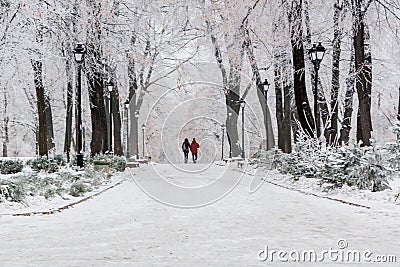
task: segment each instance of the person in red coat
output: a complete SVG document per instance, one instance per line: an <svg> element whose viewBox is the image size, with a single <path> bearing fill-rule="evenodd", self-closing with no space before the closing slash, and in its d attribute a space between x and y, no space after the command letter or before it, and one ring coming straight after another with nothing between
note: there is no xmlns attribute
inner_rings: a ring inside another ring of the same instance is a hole
<svg viewBox="0 0 400 267"><path fill-rule="evenodd" d="M196 141L194 137L193 140L190 146L191 154L192 152L193 163L196 163L197 159L197 156L198 150L200 146Z"/></svg>

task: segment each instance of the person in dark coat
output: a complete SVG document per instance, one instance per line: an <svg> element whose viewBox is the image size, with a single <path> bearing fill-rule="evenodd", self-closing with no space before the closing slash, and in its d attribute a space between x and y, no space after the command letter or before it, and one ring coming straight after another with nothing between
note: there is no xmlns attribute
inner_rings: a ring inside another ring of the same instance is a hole
<svg viewBox="0 0 400 267"><path fill-rule="evenodd" d="M198 150L200 146L196 141L194 137L193 140L191 144L190 145L190 149L192 154L193 162L194 163L196 163L197 159L197 156Z"/></svg>
<svg viewBox="0 0 400 267"><path fill-rule="evenodd" d="M190 142L189 144L188 138L185 138L184 142L182 144L182 150L184 153L184 160L186 164L188 161L188 157L190 146Z"/></svg>

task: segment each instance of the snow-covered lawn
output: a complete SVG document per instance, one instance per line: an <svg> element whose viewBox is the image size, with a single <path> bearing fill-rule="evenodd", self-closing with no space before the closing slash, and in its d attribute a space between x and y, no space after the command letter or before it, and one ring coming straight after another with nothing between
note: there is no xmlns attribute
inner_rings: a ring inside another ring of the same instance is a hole
<svg viewBox="0 0 400 267"><path fill-rule="evenodd" d="M372 252L371 258L380 255L395 255L398 263L362 263L356 266L397 266L400 259L400 220L400 206L379 200L380 205L374 205L368 200L362 200L372 208L356 207L286 189L266 182L253 194L249 194L249 185L254 177L246 174L232 191L219 201L200 208L186 209L167 206L150 197L137 186L146 185L153 187L159 198L174 199L160 194L164 186L159 174L168 181L184 188L208 185L217 179L237 178L241 171L233 164L229 166L183 165L175 166L158 164L132 169L134 180L127 170L121 179L126 178L124 183L102 194L71 209L49 216L14 217L3 215L0 219L0 266L296 266L300 265L315 266L354 266L349 263L332 262L328 258L322 263L305 263L281 262L275 254L273 260L260 261L259 256L264 256L260 251L268 247L269 253L273 250L294 251L314 250L319 253L330 248L341 251L352 250ZM284 177L271 172L265 180L289 184ZM259 184L265 175L259 172L252 183ZM336 246L339 239L349 245L341 250ZM231 185L227 179L221 185ZM247 169L246 173L251 173L253 169Z"/></svg>
<svg viewBox="0 0 400 267"><path fill-rule="evenodd" d="M0 190L9 190L9 186L5 182L10 181L24 185L22 191L23 199L19 203L5 198L0 198L0 215L9 215L35 213L50 212L78 202L95 195L121 182L124 177L119 174L111 176L104 172L96 172L89 170L84 170L76 171L68 168L64 168L57 172L53 173L47 173L43 171L37 172L33 172L31 168L25 167L22 172L14 174L0 175ZM71 188L78 181L85 185L86 191L76 195L71 195ZM55 192L46 199L45 194L47 190L51 190Z"/></svg>

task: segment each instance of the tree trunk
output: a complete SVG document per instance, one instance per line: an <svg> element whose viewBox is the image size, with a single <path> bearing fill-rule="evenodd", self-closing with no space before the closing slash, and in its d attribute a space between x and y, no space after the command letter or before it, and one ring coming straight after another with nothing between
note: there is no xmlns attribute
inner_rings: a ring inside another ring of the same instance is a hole
<svg viewBox="0 0 400 267"><path fill-rule="evenodd" d="M397 120L399 120L400 122L400 88L399 86L399 92L398 101L398 105Z"/></svg>
<svg viewBox="0 0 400 267"><path fill-rule="evenodd" d="M364 17L365 15L362 10L363 0L355 0L353 8L354 24L353 43L355 51L355 69L357 74L356 79L356 87L359 103L357 118L357 140L362 142L362 146L371 146L371 141L370 143L372 129L371 110L371 94L372 84L371 61L372 61L370 53L366 53L366 27Z"/></svg>
<svg viewBox="0 0 400 267"><path fill-rule="evenodd" d="M45 109L46 109L44 88L42 78L42 62L32 59L31 62L34 74L34 83L36 91L37 104L39 133L38 139L39 153L40 156L48 156L47 143L47 125L46 114Z"/></svg>
<svg viewBox="0 0 400 267"><path fill-rule="evenodd" d="M139 157L138 132L138 119L135 115L139 111L137 107L137 100L138 84L135 70L136 64L134 56L130 53L127 54L128 60L128 69L129 97L128 95L129 103L130 126L129 135L129 151L131 156ZM131 47L134 47L136 40L134 33L131 39Z"/></svg>
<svg viewBox="0 0 400 267"><path fill-rule="evenodd" d="M283 22L281 16L273 23L274 41L277 47L274 47L274 81L276 100L276 113L278 129L278 148L282 150L285 153L291 153L291 96L292 98L290 78L292 77L290 60L288 60L287 53L281 51L285 51L284 46L279 43L281 36L287 31L287 27L282 27Z"/></svg>
<svg viewBox="0 0 400 267"><path fill-rule="evenodd" d="M276 107L276 114L278 130L278 148L282 150L283 152L284 145L283 119L284 120L283 106L282 79L281 65L282 63L279 55L274 55L275 60L274 65L274 80Z"/></svg>
<svg viewBox="0 0 400 267"><path fill-rule="evenodd" d="M123 156L123 152L122 141L121 136L122 138L121 129L122 127L120 110L119 95L118 87L117 86L115 82L113 93L112 91L113 97L113 106L112 108L113 112L112 117L113 115L113 125L114 145L114 154L118 156Z"/></svg>
<svg viewBox="0 0 400 267"><path fill-rule="evenodd" d="M46 119L47 135L46 140L47 138L47 147L48 151L49 151L55 147L54 133L53 126L52 115L52 111L49 97L45 89L45 113Z"/></svg>
<svg viewBox="0 0 400 267"><path fill-rule="evenodd" d="M8 155L9 134L9 125L8 106L8 99L7 92L4 87L3 90L3 94L4 98L3 100L4 108L3 106L4 115L2 128L3 136L2 149L2 153L3 157L7 157Z"/></svg>
<svg viewBox="0 0 400 267"><path fill-rule="evenodd" d="M349 143L349 139L351 127L351 121L353 110L353 103L354 87L355 79L354 74L355 76L354 70L355 72L354 59L354 51L352 47L351 52L351 54L349 72L348 76L346 80L346 90L344 102L344 111L342 127L340 131L340 135L339 142L340 145L348 145Z"/></svg>
<svg viewBox="0 0 400 267"><path fill-rule="evenodd" d="M341 39L342 31L340 19L342 8L338 0L334 5L334 15L333 19L334 23L333 53L332 64L332 75L331 98L331 121L329 131L329 137L327 141L330 145L334 145L337 143L338 125L338 95L340 87L340 71L341 45Z"/></svg>
<svg viewBox="0 0 400 267"><path fill-rule="evenodd" d="M232 115L227 117L226 122L226 128L227 132L228 140L231 150L231 157L237 157L241 156L241 148L239 142L239 137L237 127L238 118L240 110L240 106L238 103L240 96L239 94L240 84L236 84L230 83L231 85L227 95L226 96L227 113L232 113ZM231 66L231 72L234 71ZM239 73L235 75L241 75Z"/></svg>
<svg viewBox="0 0 400 267"><path fill-rule="evenodd" d="M72 127L73 105L73 76L72 65L70 57L68 52L64 49L63 52L65 59L66 57L65 63L65 67L67 80L66 97L66 110L65 125L64 148L64 153L66 153L68 162L69 162L70 158L70 154L72 135ZM67 50L70 46L67 45Z"/></svg>
<svg viewBox="0 0 400 267"><path fill-rule="evenodd" d="M283 110L282 133L282 151L286 153L292 153L291 126L291 109L292 97L293 95L291 91L292 89L292 85L289 79L287 78L291 76L290 63L285 55L283 62L283 68L281 72L284 78L282 82L283 90L283 101L284 99Z"/></svg>
<svg viewBox="0 0 400 267"><path fill-rule="evenodd" d="M244 46L246 50L252 70L254 76L255 76L257 92L258 99L262 109L267 142L266 150L269 150L275 146L275 140L273 132L271 117L269 109L267 100L267 96L264 92L264 87L263 83L258 66L257 61L254 54L253 47L250 35L246 25L246 22L242 27L242 31L244 39Z"/></svg>
<svg viewBox="0 0 400 267"><path fill-rule="evenodd" d="M89 27L87 31L87 56L86 60L87 66L87 75L89 94L92 128L92 137L90 145L91 151L91 155L93 156L97 154L107 152L107 130L106 115L104 101L104 93L101 65L102 54L101 47L101 23L100 19L101 11L101 4L93 0L87 0L89 17Z"/></svg>
<svg viewBox="0 0 400 267"><path fill-rule="evenodd" d="M305 71L304 48L302 39L303 37L302 14L302 0L294 1L292 9L289 15L289 19L291 30L291 40L293 60L294 70L294 89L295 101L299 118L300 124L305 133L310 136L314 138L314 128L315 130L314 120L307 95L305 77Z"/></svg>
<svg viewBox="0 0 400 267"><path fill-rule="evenodd" d="M241 80L240 77L242 64L243 50L243 46L241 49L239 59L230 58L230 70L229 79L224 65L222 61L222 57L220 49L215 36L211 33L211 40L214 46L215 57L218 65L221 72L223 85L225 90L225 99L227 111L226 124L226 132L230 149L229 157L236 157L241 155L241 149L239 143L239 139L237 127L237 122L240 109L238 102L240 98L240 84Z"/></svg>

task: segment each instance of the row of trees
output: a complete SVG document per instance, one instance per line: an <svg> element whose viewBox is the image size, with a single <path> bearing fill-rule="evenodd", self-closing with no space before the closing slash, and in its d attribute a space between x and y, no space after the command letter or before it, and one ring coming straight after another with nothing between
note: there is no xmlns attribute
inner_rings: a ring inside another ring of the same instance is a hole
<svg viewBox="0 0 400 267"><path fill-rule="evenodd" d="M92 155L107 152L108 102L105 97L105 80L113 80L115 85L113 93L113 119L114 153L123 155L121 132L121 105L125 96L130 102L130 152L137 155L138 114L151 88L174 72L183 64L194 62L199 59L199 50L207 50L213 55L221 75L221 83L224 90L227 115L226 120L228 139L233 155L240 155L239 135L237 129L239 110L238 100L245 99L252 88L257 90L258 101L262 109L268 149L275 145L274 126L262 75L273 75L272 83L275 94L275 111L278 147L285 152L291 152L292 139L296 140L299 130L316 139L315 121L308 96L310 89L317 90L309 80L314 80L315 74L307 55L307 48L311 47L313 41L322 40L332 56L329 61L331 74L331 84L318 80L318 106L321 116L316 118L323 127L323 136L330 145L347 144L350 140L354 93L358 95L356 140L370 146L372 128L371 99L373 81L370 25L378 20L370 19L377 15L385 15L390 30L397 28L400 7L396 1L364 0L336 0L311 3L307 0L285 0L277 1L255 0L250 2L237 0L210 1L206 0L134 1L58 0L29 2L21 0L0 0L0 19L1 23L0 42L0 66L5 74L1 82L3 88L11 87L10 81L20 74L18 69L27 58L30 62L33 86L23 86L24 95L34 112L33 123L21 122L29 125L37 135L39 154L46 155L55 145L54 114L64 113L64 152L68 153L73 145L75 69L72 52L74 45L79 41L83 41L87 48L84 67L84 72L91 116L86 131L90 137L90 151ZM8 100L10 95L4 90L2 110L3 156L7 155L10 115ZM253 84L243 87L243 76L249 72ZM49 88L53 84L63 88L61 96ZM320 7L324 12L316 13L312 7ZM9 65L14 65L14 72L6 69ZM326 17L328 13L331 17L327 23ZM61 98L62 105L56 102Z"/></svg>

